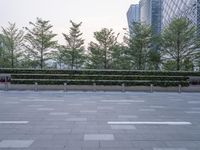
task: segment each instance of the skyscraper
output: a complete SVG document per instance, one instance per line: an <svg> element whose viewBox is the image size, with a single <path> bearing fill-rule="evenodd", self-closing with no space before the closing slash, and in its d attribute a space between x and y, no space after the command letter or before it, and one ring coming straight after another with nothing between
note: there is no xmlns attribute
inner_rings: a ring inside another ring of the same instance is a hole
<svg viewBox="0 0 200 150"><path fill-rule="evenodd" d="M140 20L141 22L146 24L152 26L153 33L155 34L159 34L161 32L162 16L162 1L164 0L140 0L139 7L140 5Z"/></svg>
<svg viewBox="0 0 200 150"><path fill-rule="evenodd" d="M130 31L130 26L131 26L133 22L139 22L140 20L140 19L139 15L140 17L139 12L139 5L137 4L132 4L129 9L127 13L127 17L129 29Z"/></svg>
<svg viewBox="0 0 200 150"><path fill-rule="evenodd" d="M200 23L200 0L163 0L163 12L162 16L163 16L162 22L162 26L163 28L169 24L174 18L186 17L188 19L195 25L200 29L199 27Z"/></svg>

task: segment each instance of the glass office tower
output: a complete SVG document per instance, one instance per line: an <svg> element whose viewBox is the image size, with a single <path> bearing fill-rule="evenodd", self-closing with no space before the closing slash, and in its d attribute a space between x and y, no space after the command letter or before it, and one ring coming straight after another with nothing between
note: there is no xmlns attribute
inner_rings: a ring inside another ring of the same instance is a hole
<svg viewBox="0 0 200 150"><path fill-rule="evenodd" d="M162 5L163 12L162 17L163 15L162 22L162 28L163 28L169 24L174 18L187 17L185 18L189 19L195 26L196 24L199 29L200 21L200 0L163 0L163 7Z"/></svg>
<svg viewBox="0 0 200 150"><path fill-rule="evenodd" d="M152 29L155 34L159 34L161 32L162 18L162 1L164 0L140 0L140 4L139 2L140 8L140 20L141 22L146 24L152 26Z"/></svg>
<svg viewBox="0 0 200 150"><path fill-rule="evenodd" d="M134 22L139 22L140 20L140 19L139 15L140 17L139 12L139 5L137 4L132 4L129 9L127 13L127 17L129 29L130 31L130 27L133 23Z"/></svg>

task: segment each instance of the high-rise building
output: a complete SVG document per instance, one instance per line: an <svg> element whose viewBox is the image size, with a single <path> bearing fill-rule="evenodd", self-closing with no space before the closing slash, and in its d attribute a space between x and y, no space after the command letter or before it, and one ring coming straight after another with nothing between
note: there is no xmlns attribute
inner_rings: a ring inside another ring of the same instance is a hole
<svg viewBox="0 0 200 150"><path fill-rule="evenodd" d="M162 18L162 1L164 0L140 0L139 4L140 8L140 20L141 22L151 26L154 34L159 34L161 32Z"/></svg>
<svg viewBox="0 0 200 150"><path fill-rule="evenodd" d="M140 20L140 18L139 15L140 17L139 12L139 5L137 4L132 4L129 9L127 13L127 17L129 29L130 31L130 28L134 21L135 22L139 22Z"/></svg>
<svg viewBox="0 0 200 150"><path fill-rule="evenodd" d="M199 28L200 22L200 0L163 0L163 7L162 5L163 12L162 17L163 15L162 22L162 27L164 28L166 26L175 18L185 17L190 20L193 24L198 26Z"/></svg>

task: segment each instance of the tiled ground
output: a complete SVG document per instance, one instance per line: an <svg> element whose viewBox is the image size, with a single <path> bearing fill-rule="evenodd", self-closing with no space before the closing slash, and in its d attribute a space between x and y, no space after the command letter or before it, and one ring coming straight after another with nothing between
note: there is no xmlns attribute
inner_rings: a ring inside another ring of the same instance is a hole
<svg viewBox="0 0 200 150"><path fill-rule="evenodd" d="M93 92L88 92L84 93L80 92L33 92L29 91L25 92L10 91L6 92L0 91L0 150L89 150L200 150L200 94L194 93L135 93Z"/></svg>

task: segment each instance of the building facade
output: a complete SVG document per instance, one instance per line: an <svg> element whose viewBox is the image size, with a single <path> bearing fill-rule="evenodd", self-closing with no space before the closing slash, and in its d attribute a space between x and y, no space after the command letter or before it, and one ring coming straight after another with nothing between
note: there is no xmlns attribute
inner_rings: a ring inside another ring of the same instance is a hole
<svg viewBox="0 0 200 150"><path fill-rule="evenodd" d="M140 21L139 6L138 4L134 4L132 5L131 5L127 13L127 17L129 29L130 31L130 28L134 21L135 22L139 22Z"/></svg>
<svg viewBox="0 0 200 150"><path fill-rule="evenodd" d="M177 18L184 17L191 21L191 22L199 28L200 22L200 0L163 0L163 4L162 8L163 12L162 17L162 28L166 27L174 18Z"/></svg>
<svg viewBox="0 0 200 150"><path fill-rule="evenodd" d="M140 20L141 22L151 26L154 34L159 34L161 32L162 20L162 4L163 0L140 0L139 4L140 10L139 8L140 12Z"/></svg>

